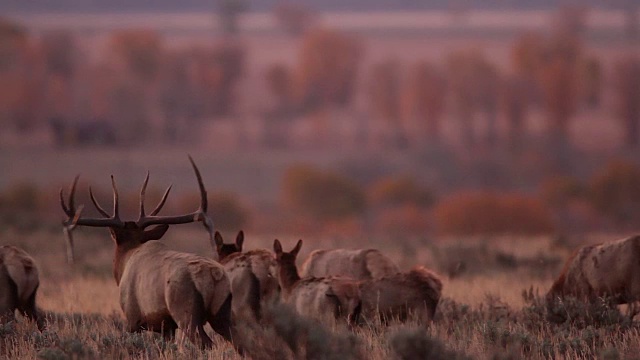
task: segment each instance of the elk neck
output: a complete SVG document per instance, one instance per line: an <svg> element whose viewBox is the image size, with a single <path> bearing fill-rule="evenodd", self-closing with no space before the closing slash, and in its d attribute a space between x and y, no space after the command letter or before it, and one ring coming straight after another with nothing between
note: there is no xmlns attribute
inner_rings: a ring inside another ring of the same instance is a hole
<svg viewBox="0 0 640 360"><path fill-rule="evenodd" d="M279 263L279 277L280 285L283 291L289 292L294 285L301 279L298 273L295 263Z"/></svg>
<svg viewBox="0 0 640 360"><path fill-rule="evenodd" d="M113 274L117 284L119 285L125 269L129 259L135 249L141 245L139 244L134 244L126 243L124 244L118 244L116 247L113 262Z"/></svg>

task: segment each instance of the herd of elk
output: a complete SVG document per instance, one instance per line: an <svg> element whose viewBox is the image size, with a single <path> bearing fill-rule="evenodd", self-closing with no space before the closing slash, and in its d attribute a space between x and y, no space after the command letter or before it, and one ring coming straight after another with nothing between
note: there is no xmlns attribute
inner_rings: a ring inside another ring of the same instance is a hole
<svg viewBox="0 0 640 360"><path fill-rule="evenodd" d="M64 200L63 190L60 194L61 205L67 217L65 223L67 236L77 226L108 227L116 248L113 263L113 274L120 291L120 304L125 316L129 331L152 330L171 338L178 327L195 343L210 347L213 343L204 330L204 325L208 322L215 332L227 340L231 341L231 306L232 298L230 281L222 265L213 260L192 254L169 250L166 245L158 241L172 224L181 224L201 221L210 232L214 226L207 215L207 196L200 173L193 160L189 157L198 182L201 198L200 206L195 212L177 216L158 216L172 187L168 187L157 206L148 216L145 211L144 202L149 175L145 179L140 194L139 217L137 221L124 221L119 218L118 194L115 182L112 175L113 203L113 214L109 215L100 205L89 188L90 199L103 218L86 218L81 215L82 208L75 209L74 198L78 176L71 187L68 204ZM68 244L74 244L70 237Z"/></svg>
<svg viewBox="0 0 640 360"><path fill-rule="evenodd" d="M108 228L115 247L113 274L120 291L120 304L126 319L127 329L132 332L147 330L158 332L171 339L178 328L194 343L209 348L213 343L203 328L208 323L216 333L231 342L235 318L247 316L259 322L266 304L280 300L302 315L333 322L342 322L353 326L377 317L385 323L392 319L406 320L410 313L421 323L427 325L433 320L444 286L438 275L421 265L404 272L383 253L375 249L340 249L312 251L303 263L300 274L296 262L303 243L300 239L290 252L285 252L279 240L274 240L272 252L263 248L243 252L244 232L239 232L234 243L225 244L220 233L213 230L213 223L207 214L208 203L206 190L200 172L193 159L189 157L199 188L201 205L194 212L173 216L159 216L172 187L167 188L157 206L147 215L145 208L145 194L149 178L148 172L139 193L139 218L135 221L120 220L118 191L112 175L113 210L111 215L100 205L89 186L90 199L101 217L94 218L82 216L83 206L75 206L75 194L79 176L75 177L66 200L61 188L60 203L66 217L62 224L66 235L68 262L74 262L72 231L78 226ZM556 300L569 296L591 302L606 295L621 305L640 301L640 235L611 242L583 247L572 254L545 297L550 307ZM44 320L36 306L36 293L39 286L38 270L34 261L25 251L13 246L0 246L0 324L13 320L16 311L35 321L39 329L44 329ZM208 231L210 242L217 256L215 260L189 253L173 251L159 241L171 225L201 222Z"/></svg>
<svg viewBox="0 0 640 360"><path fill-rule="evenodd" d="M39 279L38 270L33 259L23 250L13 246L0 246L0 324L13 320L16 309L23 315L34 320L39 329L43 330L44 324L43 320L40 315L35 303L37 290L39 286Z"/></svg>

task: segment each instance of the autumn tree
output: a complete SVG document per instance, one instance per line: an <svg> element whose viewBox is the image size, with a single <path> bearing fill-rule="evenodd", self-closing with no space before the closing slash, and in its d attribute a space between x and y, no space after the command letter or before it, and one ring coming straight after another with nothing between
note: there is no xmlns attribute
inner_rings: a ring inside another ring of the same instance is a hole
<svg viewBox="0 0 640 360"><path fill-rule="evenodd" d="M36 123L41 111L43 102L44 76L42 66L42 60L37 47L25 28L20 24L4 18L0 17L0 80L0 124L4 126L8 125L12 128L22 132L31 129Z"/></svg>
<svg viewBox="0 0 640 360"><path fill-rule="evenodd" d="M8 19L0 17L0 71L7 71L19 63L28 45L28 35L26 29L21 25Z"/></svg>
<svg viewBox="0 0 640 360"><path fill-rule="evenodd" d="M555 15L553 26L555 31L573 36L582 36L587 28L586 21L589 11L587 6L576 4L568 4L559 7Z"/></svg>
<svg viewBox="0 0 640 360"><path fill-rule="evenodd" d="M369 191L369 197L372 204L381 207L388 207L399 206L407 204L411 204L416 206L425 208L431 206L435 201L435 196L431 190L420 184L414 178L407 176L383 178L372 185Z"/></svg>
<svg viewBox="0 0 640 360"><path fill-rule="evenodd" d="M407 78L407 85L404 92L406 117L418 123L421 129L424 129L424 134L429 142L436 143L440 142L441 130L441 121L446 103L446 93L447 85L445 76L433 65L425 61L417 64L410 68Z"/></svg>
<svg viewBox="0 0 640 360"><path fill-rule="evenodd" d="M362 48L360 42L355 38L335 30L318 29L309 32L303 37L296 74L296 93L304 107L309 110L321 108L331 105L345 106L349 104L354 94L355 87L362 56Z"/></svg>
<svg viewBox="0 0 640 360"><path fill-rule="evenodd" d="M274 106L265 115L266 124L265 133L265 140L268 145L277 147L286 146L289 139L288 134L291 119L294 115L295 109L295 104L293 100L293 83L292 74L290 68L283 64L273 64L266 70L265 77L267 87L272 95L274 102Z"/></svg>
<svg viewBox="0 0 640 360"><path fill-rule="evenodd" d="M626 146L630 148L637 148L640 142L640 135L639 133L640 127L640 61L639 57L629 56L618 61L615 66L614 71L615 106L617 115L622 121L625 137L624 141Z"/></svg>
<svg viewBox="0 0 640 360"><path fill-rule="evenodd" d="M285 109L290 108L292 104L293 82L291 71L285 64L273 64L267 70L265 76L267 87L275 100L277 109Z"/></svg>
<svg viewBox="0 0 640 360"><path fill-rule="evenodd" d="M579 86L581 90L581 98L589 107L594 108L600 105L602 89L603 89L604 79L603 68L601 63L596 57L590 57L585 59L581 62L580 75L580 82Z"/></svg>
<svg viewBox="0 0 640 360"><path fill-rule="evenodd" d="M241 13L247 10L248 6L246 0L217 0L218 4L218 11L219 19L223 32L227 34L234 34L238 32L238 18Z"/></svg>
<svg viewBox="0 0 640 360"><path fill-rule="evenodd" d="M189 53L182 51L175 51L167 54L163 65L160 94L160 105L165 119L164 123L163 136L165 140L172 141L178 140L178 134L180 126L183 122L186 126L192 119L198 115L198 102L197 95L194 90L194 83L190 71L190 62Z"/></svg>
<svg viewBox="0 0 640 360"><path fill-rule="evenodd" d="M603 214L608 216L620 225L637 224L640 214L640 168L636 165L632 163L624 161L613 161L607 165L604 169L596 173L590 181L590 185L589 190L591 199L595 208Z"/></svg>
<svg viewBox="0 0 640 360"><path fill-rule="evenodd" d="M205 97L204 106L205 114L212 116L228 116L234 108L236 99L235 88L243 73L245 61L245 51L243 47L237 43L225 41L216 45L212 51L198 52L195 67L197 74L196 79L198 83L199 89Z"/></svg>
<svg viewBox="0 0 640 360"><path fill-rule="evenodd" d="M44 33L41 40L41 45L47 68L48 74L60 76L68 81L72 78L76 69L79 58L79 52L75 37L68 31L58 30Z"/></svg>
<svg viewBox="0 0 640 360"><path fill-rule="evenodd" d="M312 10L301 4L287 1L282 1L277 3L273 11L276 19L284 31L292 35L299 35L303 33L308 29L314 25L317 19L316 15Z"/></svg>
<svg viewBox="0 0 640 360"><path fill-rule="evenodd" d="M575 37L563 34L557 34L549 39L545 54L545 60L538 72L538 80L542 94L543 103L547 116L547 123L548 137L553 147L568 145L568 136L570 121L577 109L579 86L579 64L582 54L581 42Z"/></svg>
<svg viewBox="0 0 640 360"><path fill-rule="evenodd" d="M502 108L507 122L507 145L511 151L516 152L521 151L526 135L526 121L529 104L530 87L530 83L524 76L513 74L506 78L501 89Z"/></svg>
<svg viewBox="0 0 640 360"><path fill-rule="evenodd" d="M448 58L448 69L453 101L456 107L463 134L463 140L467 146L472 146L477 143L477 137L475 133L476 117L478 113L482 113L486 121L486 132L485 141L491 147L496 141L496 124L499 94L498 90L500 81L499 74L496 67L488 61L482 53L473 50L471 51L460 51L450 54Z"/></svg>
<svg viewBox="0 0 640 360"><path fill-rule="evenodd" d="M529 80L533 81L535 78L540 67L544 60L546 44L546 39L540 34L532 32L528 32L523 34L516 39L510 50L510 61L512 67L517 74Z"/></svg>
<svg viewBox="0 0 640 360"><path fill-rule="evenodd" d="M155 32L151 30L121 30L116 32L111 36L110 43L110 49L116 56L118 60L122 62L126 69L140 80L146 83L154 82L158 77L164 49L161 37Z"/></svg>
<svg viewBox="0 0 640 360"><path fill-rule="evenodd" d="M398 62L390 60L374 65L369 78L369 82L368 91L371 108L375 114L389 125L392 133L391 136L393 143L400 146L406 145L407 139L401 118L400 109L400 94L401 82Z"/></svg>

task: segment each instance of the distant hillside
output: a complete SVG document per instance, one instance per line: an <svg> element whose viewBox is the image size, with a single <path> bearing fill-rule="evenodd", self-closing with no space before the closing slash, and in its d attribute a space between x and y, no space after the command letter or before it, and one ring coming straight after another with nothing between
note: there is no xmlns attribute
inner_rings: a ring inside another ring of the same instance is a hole
<svg viewBox="0 0 640 360"><path fill-rule="evenodd" d="M1 0L0 5L0 12L113 12L130 11L153 12L188 11L211 11L217 7L219 0L107 0ZM303 4L320 11L338 11L425 10L459 8L482 9L541 9L552 8L567 2L567 0L459 0L455 1L439 0L298 0L288 0L292 3ZM269 11L280 0L244 0L248 4L250 11ZM578 3L603 8L610 8L623 0L614 1L582 0Z"/></svg>

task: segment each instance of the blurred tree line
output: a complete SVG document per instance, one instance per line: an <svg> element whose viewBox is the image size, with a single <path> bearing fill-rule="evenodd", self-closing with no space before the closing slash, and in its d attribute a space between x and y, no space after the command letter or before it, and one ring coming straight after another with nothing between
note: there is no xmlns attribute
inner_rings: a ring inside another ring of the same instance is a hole
<svg viewBox="0 0 640 360"><path fill-rule="evenodd" d="M543 148L562 159L571 142L571 131L577 112L602 107L604 91L611 91L616 116L624 133L623 146L636 149L640 140L640 59L632 54L620 57L609 72L601 60L591 54L584 41L586 8L578 6L560 8L550 32L521 34L512 45L508 67L498 67L481 51L474 49L454 50L439 63L422 59L405 65L392 58L364 67L365 48L363 40L353 35L315 26L314 13L294 3L284 2L275 7L274 14L287 34L299 37L298 57L293 65L276 63L263 70L262 78L271 99L260 115L264 122L263 142L267 145L291 146L293 137L291 129L299 119L310 119L324 130L336 111L346 114L343 121L355 122L357 118L364 118L361 137L381 147L438 147L446 144L442 129L446 120L456 124L460 143L473 154L479 149L503 149L519 154L531 141L530 114L543 112L546 121ZM105 55L97 61L88 61L84 48L72 33L54 30L34 37L18 24L2 18L0 27L0 122L18 131L26 131L38 125L52 126L57 144L70 144L88 142L129 144L145 140L178 141L185 133L194 132L206 122L217 119L234 119L239 112L238 87L246 72L247 50L238 37L228 37L211 46L201 46L178 49L167 46L161 34L148 30L120 30L110 34ZM221 13L232 24L243 7L243 1L221 1ZM230 24L227 32L235 32L237 25ZM321 130L315 136L326 136Z"/></svg>

